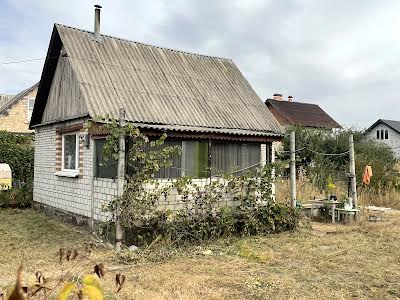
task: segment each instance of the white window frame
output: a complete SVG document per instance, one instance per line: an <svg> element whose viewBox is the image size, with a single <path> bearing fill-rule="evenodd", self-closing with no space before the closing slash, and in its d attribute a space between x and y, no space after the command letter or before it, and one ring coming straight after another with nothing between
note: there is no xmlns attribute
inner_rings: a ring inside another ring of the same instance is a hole
<svg viewBox="0 0 400 300"><path fill-rule="evenodd" d="M78 177L79 175L79 160L80 136L79 132L70 132L62 134L62 138L61 159L61 171L60 171L55 174L59 176L70 177ZM65 169L64 150L65 146L64 145L66 136L70 136L75 134L76 138L76 142L75 165L75 169Z"/></svg>
<svg viewBox="0 0 400 300"><path fill-rule="evenodd" d="M29 110L29 104L31 100L35 101L35 97L27 97L25 98L26 100L26 123L30 123L30 121L33 111L33 106L32 108L32 112L30 115Z"/></svg>

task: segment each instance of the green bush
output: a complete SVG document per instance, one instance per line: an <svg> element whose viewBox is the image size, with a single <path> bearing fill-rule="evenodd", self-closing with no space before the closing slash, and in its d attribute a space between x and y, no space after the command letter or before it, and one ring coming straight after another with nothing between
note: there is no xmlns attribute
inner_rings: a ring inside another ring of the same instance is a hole
<svg viewBox="0 0 400 300"><path fill-rule="evenodd" d="M33 140L32 136L23 136L17 135L4 131L0 131L0 163L7 163L10 167L12 171L12 180L14 184L18 183L19 187L15 187L9 190L0 190L0 207L17 207L21 208L30 207L32 200L33 174L34 158L34 153Z"/></svg>
<svg viewBox="0 0 400 300"><path fill-rule="evenodd" d="M136 198L141 209L129 215L129 219L134 217L135 223L130 219L125 223L127 232L126 241L138 245L147 244L159 236L175 244L196 243L223 237L248 236L262 235L296 229L299 221L299 214L297 210L291 207L271 201L271 178L272 166L267 166L258 171L238 177L229 176L223 179L215 179L211 183L201 186L194 184L190 178L181 178L171 185L169 190L163 192L168 193L174 189L184 197L184 207L174 212L154 210L155 203L146 204L146 196L143 200ZM217 208L219 202L225 196L240 202L239 206Z"/></svg>
<svg viewBox="0 0 400 300"><path fill-rule="evenodd" d="M118 144L122 134L132 141L128 151L127 165L135 169L134 173L127 177L122 195L113 199L105 204L104 210L109 213L111 224L117 222L126 229L125 242L142 245L162 237L174 244L200 242L221 237L246 236L275 232L294 229L298 222L298 214L296 210L279 204L275 204L272 198L272 165L265 166L238 177L228 174L222 178L214 178L204 185L199 185L189 177L182 177L163 185L153 177L162 167L172 167L172 155L180 154L180 147L163 147L161 151L159 146L162 146L168 136L164 133L158 140L152 141L131 124L127 124L121 127L116 120L109 120L97 130L109 132L104 147L104 159L118 158ZM174 212L157 210L160 198L166 197L173 191L178 193L183 203L182 207ZM221 208L221 201L225 198L240 204L239 206Z"/></svg>
<svg viewBox="0 0 400 300"><path fill-rule="evenodd" d="M0 191L0 207L3 208L27 208L31 206L32 202L32 185L30 184L24 184L22 187L18 188L13 188L9 190L4 190Z"/></svg>
<svg viewBox="0 0 400 300"><path fill-rule="evenodd" d="M161 235L165 239L177 244L192 243L198 243L223 237L226 238L230 237L262 235L284 231L293 230L297 227L299 220L299 214L297 209L280 204L275 203L271 205L263 205L255 208L243 206L235 207L226 207L217 212L210 214L195 213L190 211L181 210L169 221L169 212L162 211L143 222L126 229L127 233L126 239L129 244L142 245L149 243Z"/></svg>

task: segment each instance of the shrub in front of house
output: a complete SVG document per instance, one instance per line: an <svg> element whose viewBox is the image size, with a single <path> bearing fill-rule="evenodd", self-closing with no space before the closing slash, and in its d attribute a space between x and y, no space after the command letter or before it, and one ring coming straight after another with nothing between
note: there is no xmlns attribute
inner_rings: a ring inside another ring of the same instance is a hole
<svg viewBox="0 0 400 300"><path fill-rule="evenodd" d="M153 176L161 169L172 166L172 156L181 154L181 148L175 145L163 146L167 137L164 133L158 140L152 141L131 124L121 127L115 119L101 126L100 130L109 133L103 148L105 163L110 159L117 159L119 138L122 134L129 137L131 142L128 154L127 165L135 170L127 177L123 194L106 203L104 209L110 216L108 229L118 220L126 230L125 240L127 244L143 245L153 241L160 236L174 244L194 243L222 237L247 236L271 233L295 229L298 223L299 217L297 210L291 207L275 203L272 196L273 168L272 164L238 170L222 175L210 175L214 172L210 169L202 170L210 176L199 184L199 179L192 177L181 177L162 183ZM175 205L173 210L160 210L159 205L160 199L168 199L168 194L179 195L179 205Z"/></svg>
<svg viewBox="0 0 400 300"><path fill-rule="evenodd" d="M0 190L0 207L26 208L30 206L32 201L33 165L34 153L33 140L32 136L25 136L17 135L4 131L0 131L0 163L5 163L10 166L12 173L13 188L8 190Z"/></svg>

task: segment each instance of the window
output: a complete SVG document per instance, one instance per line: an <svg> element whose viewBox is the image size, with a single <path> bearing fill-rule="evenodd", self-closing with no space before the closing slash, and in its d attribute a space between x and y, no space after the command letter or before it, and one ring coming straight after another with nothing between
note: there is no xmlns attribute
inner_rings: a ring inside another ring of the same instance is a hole
<svg viewBox="0 0 400 300"><path fill-rule="evenodd" d="M154 176L156 178L176 178L181 177L182 169L182 155L175 154L171 157L172 163L172 167L164 167L159 170ZM168 140L164 142L164 144L159 146L150 148L149 146L142 150L147 153L153 151L157 151L161 150L166 147L177 146L182 147L182 142L180 141ZM128 165L127 172L129 174L134 174L142 166L138 163L134 165ZM128 153L130 147L132 142L130 141L128 142L127 153Z"/></svg>
<svg viewBox="0 0 400 300"><path fill-rule="evenodd" d="M377 137L375 138L380 139L380 130L376 130L378 131L375 133L377 133Z"/></svg>
<svg viewBox="0 0 400 300"><path fill-rule="evenodd" d="M189 176L199 178L204 178L208 177L209 169L209 143L206 141L184 141L182 149L183 159L183 176Z"/></svg>
<svg viewBox="0 0 400 300"><path fill-rule="evenodd" d="M384 138L384 130L380 130L380 139L383 140Z"/></svg>
<svg viewBox="0 0 400 300"><path fill-rule="evenodd" d="M28 124L30 122L34 106L35 100L35 98L28 98L27 101L27 114L26 119Z"/></svg>
<svg viewBox="0 0 400 300"><path fill-rule="evenodd" d="M385 138L387 141L388 137L388 130L385 130Z"/></svg>
<svg viewBox="0 0 400 300"><path fill-rule="evenodd" d="M252 166L257 167L261 160L261 149L260 144L254 143L213 143L211 149L211 165L212 175L231 172L241 170L240 172L235 172L236 175L241 175L251 170Z"/></svg>
<svg viewBox="0 0 400 300"><path fill-rule="evenodd" d="M62 141L62 171L77 172L79 168L79 134L77 133L65 133L67 134L63 134Z"/></svg>
<svg viewBox="0 0 400 300"><path fill-rule="evenodd" d="M208 141L186 141L168 140L158 148L146 149L142 151L147 151L160 150L165 147L174 146L181 146L181 155L173 155L171 167L162 168L155 174L155 178L177 178L183 176L188 176L198 178L208 178L210 171L212 176L240 170L242 171L234 173L236 175L241 175L247 172L260 163L261 159L261 146L257 143L225 143L211 142L211 149ZM140 164L136 164L135 166L129 165L126 173L132 174L140 168ZM128 143L128 149L130 148Z"/></svg>
<svg viewBox="0 0 400 300"><path fill-rule="evenodd" d="M95 177L106 178L116 178L117 174L118 162L112 158L110 158L106 161L104 158L104 151L103 153L105 142L106 144L106 139L99 139L95 141Z"/></svg>

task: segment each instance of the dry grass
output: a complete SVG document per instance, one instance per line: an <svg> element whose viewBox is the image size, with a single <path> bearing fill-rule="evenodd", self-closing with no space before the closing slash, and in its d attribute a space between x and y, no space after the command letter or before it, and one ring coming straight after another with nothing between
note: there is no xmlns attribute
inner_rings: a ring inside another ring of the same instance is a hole
<svg viewBox="0 0 400 300"><path fill-rule="evenodd" d="M115 289L111 270L106 275L103 285L109 299L345 299L353 298L362 299L396 299L400 297L400 242L400 212L392 212L389 222L369 223L364 220L352 225L336 225L312 223L312 229L305 225L297 232L250 238L231 240L223 240L189 250L182 251L162 262L145 262L135 266L120 265L112 251L100 248L96 249L91 258L93 262L84 263L75 268L73 274L77 276L90 272L94 262L104 262L110 270L122 269L127 277L126 285L118 296L112 296ZM45 217L34 211L24 211L2 210L0 214L0 242L2 249L0 256L0 288L4 288L13 282L16 270L21 261L25 266L27 280L33 280L32 274L40 268L46 276L53 277L59 274L60 267L56 254L61 245L65 247L79 245L92 239L90 235L76 231L71 227ZM212 250L212 255L201 255L204 249Z"/></svg>
<svg viewBox="0 0 400 300"><path fill-rule="evenodd" d="M385 189L374 191L368 190L362 187L358 189L358 197L359 205L364 206L373 205L383 207L387 207L395 209L400 209L400 193L395 188ZM297 198L302 202L306 202L315 198L317 199L325 197L325 194L309 182L307 181L297 180ZM276 198L279 203L289 203L290 187L290 183L288 179L282 180L277 179L275 184L276 186ZM337 187L334 192L342 201L347 196L347 186L342 183L336 183Z"/></svg>

